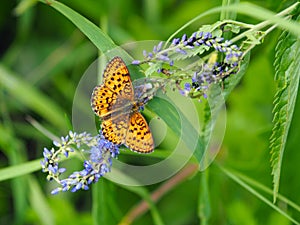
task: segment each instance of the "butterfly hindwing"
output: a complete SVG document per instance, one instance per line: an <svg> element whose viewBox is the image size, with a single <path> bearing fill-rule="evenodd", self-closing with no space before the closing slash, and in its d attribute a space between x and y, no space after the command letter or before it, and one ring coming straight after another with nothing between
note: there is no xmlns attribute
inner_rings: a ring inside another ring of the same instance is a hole
<svg viewBox="0 0 300 225"><path fill-rule="evenodd" d="M116 118L112 118L112 117L102 121L101 125L102 131L103 136L112 143L120 145L120 144L124 144L126 136L126 133L128 129L129 119L129 115L127 114L123 114Z"/></svg>
<svg viewBox="0 0 300 225"><path fill-rule="evenodd" d="M138 112L134 112L130 117L128 131L127 130L125 145L132 150L141 153L149 153L153 151L154 149L154 143L151 131L145 119L142 115L142 114Z"/></svg>

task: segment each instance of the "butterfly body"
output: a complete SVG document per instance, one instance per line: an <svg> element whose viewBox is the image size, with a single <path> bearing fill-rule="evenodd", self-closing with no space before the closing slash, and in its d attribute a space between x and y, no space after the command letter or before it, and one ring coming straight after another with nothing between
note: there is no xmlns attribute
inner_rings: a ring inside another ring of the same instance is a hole
<svg viewBox="0 0 300 225"><path fill-rule="evenodd" d="M136 99L133 87L128 69L126 65L120 57L114 57L107 65L103 75L104 80L103 84L99 85L94 88L91 100L91 104L95 114L99 116L102 121L101 125L102 133L106 139L118 145L123 144L132 150L141 153L148 153L154 151L154 143L151 131L145 119L138 110L144 104Z"/></svg>

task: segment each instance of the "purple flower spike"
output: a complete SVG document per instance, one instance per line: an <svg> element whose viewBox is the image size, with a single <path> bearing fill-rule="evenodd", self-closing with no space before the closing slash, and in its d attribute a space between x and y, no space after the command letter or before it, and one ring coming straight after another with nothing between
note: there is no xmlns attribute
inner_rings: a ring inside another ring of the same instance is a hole
<svg viewBox="0 0 300 225"><path fill-rule="evenodd" d="M161 51L163 43L162 41L158 43L160 44L157 45L157 52Z"/></svg>
<svg viewBox="0 0 300 225"><path fill-rule="evenodd" d="M190 91L191 89L191 84L189 83L185 83L184 88L186 91Z"/></svg>
<svg viewBox="0 0 300 225"><path fill-rule="evenodd" d="M174 45L175 46L179 44L180 43L180 39L179 38L175 38L174 40L173 38L172 45Z"/></svg>
<svg viewBox="0 0 300 225"><path fill-rule="evenodd" d="M133 60L132 63L134 65L139 65L140 64L140 60Z"/></svg>
<svg viewBox="0 0 300 225"><path fill-rule="evenodd" d="M187 35L185 33L182 37L181 41L183 42L187 40Z"/></svg>

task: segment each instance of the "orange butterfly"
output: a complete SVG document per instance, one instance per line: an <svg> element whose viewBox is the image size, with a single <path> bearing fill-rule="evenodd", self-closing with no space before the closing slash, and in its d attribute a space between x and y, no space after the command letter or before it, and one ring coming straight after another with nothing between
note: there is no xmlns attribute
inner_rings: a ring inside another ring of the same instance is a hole
<svg viewBox="0 0 300 225"><path fill-rule="evenodd" d="M114 57L107 65L103 74L104 81L102 85L99 85L94 88L91 99L91 105L96 115L98 115L102 121L101 128L102 128L102 132L105 138L115 144L123 144L132 150L141 153L151 153L154 149L154 143L152 134L146 120L138 110L144 104L135 99L134 91L129 72L127 67L123 60L119 57Z"/></svg>

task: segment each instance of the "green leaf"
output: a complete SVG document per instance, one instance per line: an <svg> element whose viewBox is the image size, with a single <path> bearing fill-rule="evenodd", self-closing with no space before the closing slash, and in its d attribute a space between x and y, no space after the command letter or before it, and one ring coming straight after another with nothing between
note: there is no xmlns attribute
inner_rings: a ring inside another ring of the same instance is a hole
<svg viewBox="0 0 300 225"><path fill-rule="evenodd" d="M3 124L0 124L0 149L3 149L2 152L7 157L8 161L11 166L19 164L27 160L25 156L24 157L25 148L21 140L17 137L12 128L13 126L13 121L9 117L3 116ZM20 224L23 223L25 215L26 214L24 209L28 207L26 195L28 191L28 181L27 177L19 177L12 179L11 184L12 197L12 201L14 206L15 214L14 219L16 224Z"/></svg>
<svg viewBox="0 0 300 225"><path fill-rule="evenodd" d="M275 77L276 86L276 91L274 99L273 115L273 122L274 124L270 141L271 162L273 179L273 186L274 201L275 203L278 193L280 176L282 161L285 147L292 118L297 96L300 76L300 42L299 38L285 31L281 34L276 50L275 61L274 63L276 72Z"/></svg>
<svg viewBox="0 0 300 225"><path fill-rule="evenodd" d="M54 225L55 223L55 218L52 211L50 206L48 205L46 197L44 196L40 186L39 185L37 181L33 176L29 176L28 178L30 191L29 194L29 200L32 207L36 213L40 220L41 224L48 225Z"/></svg>
<svg viewBox="0 0 300 225"><path fill-rule="evenodd" d="M14 166L11 166L0 170L0 181L17 177L23 175L31 173L41 169L41 167L40 163L41 159L36 159L38 160L31 161Z"/></svg>
<svg viewBox="0 0 300 225"><path fill-rule="evenodd" d="M113 194L113 193L110 189L108 182L106 179L100 179L93 187L93 217L94 225L101 224L105 224L109 225L111 224L115 224L112 215L113 210L110 209L109 204L109 198L111 198Z"/></svg>

